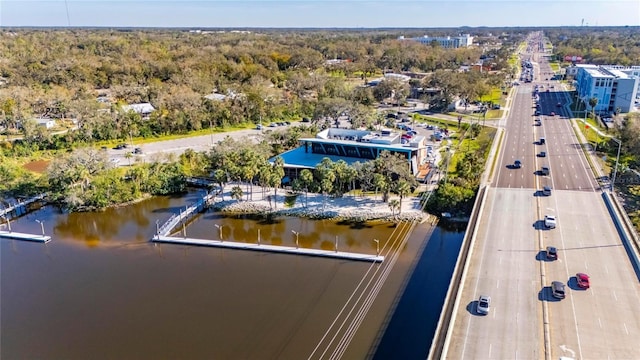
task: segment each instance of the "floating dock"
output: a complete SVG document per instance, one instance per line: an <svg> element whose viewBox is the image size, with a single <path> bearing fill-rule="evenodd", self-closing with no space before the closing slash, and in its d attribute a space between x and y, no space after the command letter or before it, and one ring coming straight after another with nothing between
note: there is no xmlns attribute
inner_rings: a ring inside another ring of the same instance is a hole
<svg viewBox="0 0 640 360"><path fill-rule="evenodd" d="M7 238L28 241L46 243L50 241L52 237L48 236L31 234L15 232L5 231L0 231L0 238Z"/></svg>
<svg viewBox="0 0 640 360"><path fill-rule="evenodd" d="M384 256L377 255L314 249L307 248L279 246L263 244L247 243L243 243L230 241L210 240L165 236L157 235L152 238L153 242L169 243L187 245L204 246L225 248L280 253L312 256L374 262L384 262Z"/></svg>

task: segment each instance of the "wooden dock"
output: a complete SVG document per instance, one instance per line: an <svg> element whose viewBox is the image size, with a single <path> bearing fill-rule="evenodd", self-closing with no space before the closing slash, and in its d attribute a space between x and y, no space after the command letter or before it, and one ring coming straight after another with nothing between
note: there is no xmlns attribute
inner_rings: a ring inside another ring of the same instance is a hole
<svg viewBox="0 0 640 360"><path fill-rule="evenodd" d="M372 254L366 254L346 252L295 247L279 246L264 244L248 243L244 243L229 241L211 240L165 236L157 235L152 238L152 242L169 243L187 245L217 247L244 250L248 250L279 253L301 255L334 258L362 261L375 262L384 262L384 256Z"/></svg>
<svg viewBox="0 0 640 360"><path fill-rule="evenodd" d="M31 234L23 233L8 231L0 231L0 238L4 238L15 239L19 240L37 242L46 243L50 241L52 237L48 236Z"/></svg>

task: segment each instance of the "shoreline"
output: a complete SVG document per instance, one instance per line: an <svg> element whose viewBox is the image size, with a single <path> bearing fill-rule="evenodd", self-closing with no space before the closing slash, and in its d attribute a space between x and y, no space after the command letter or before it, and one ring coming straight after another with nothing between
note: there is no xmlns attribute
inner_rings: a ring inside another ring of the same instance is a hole
<svg viewBox="0 0 640 360"><path fill-rule="evenodd" d="M273 208L272 203L264 199L252 200L219 200L209 204L210 208L224 213L237 214L246 214L280 216L292 216L311 219L325 219L359 221L371 221L375 220L396 222L405 221L421 221L431 215L424 212L419 208L419 197L403 198L402 211L392 213L387 203L368 197L346 197L329 199L322 205L321 195L315 194L309 194L308 204L296 201L293 205L287 206L283 201L285 197L295 196L295 194L278 195L277 207ZM304 195L298 194L299 198Z"/></svg>

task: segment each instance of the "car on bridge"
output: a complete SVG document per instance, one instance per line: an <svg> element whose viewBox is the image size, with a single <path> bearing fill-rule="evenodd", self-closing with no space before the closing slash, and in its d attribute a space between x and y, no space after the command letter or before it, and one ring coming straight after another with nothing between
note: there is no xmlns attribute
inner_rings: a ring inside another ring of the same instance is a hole
<svg viewBox="0 0 640 360"><path fill-rule="evenodd" d="M548 246L547 248L546 246L546 258L550 260L556 260L558 259L557 248L552 246Z"/></svg>
<svg viewBox="0 0 640 360"><path fill-rule="evenodd" d="M544 224L545 228L549 229L553 229L556 228L557 222L555 215L545 215L544 220Z"/></svg>
<svg viewBox="0 0 640 360"><path fill-rule="evenodd" d="M553 298L561 299L565 298L565 284L559 281L553 281L551 285L552 293Z"/></svg>
<svg viewBox="0 0 640 360"><path fill-rule="evenodd" d="M542 151L536 155L539 157L546 157L546 153L545 151Z"/></svg>
<svg viewBox="0 0 640 360"><path fill-rule="evenodd" d="M513 167L511 168L518 169L522 167L522 163L521 160L515 160L512 166Z"/></svg>
<svg viewBox="0 0 640 360"><path fill-rule="evenodd" d="M481 314L487 315L490 311L491 297L486 295L481 295L479 298L477 306L477 311L480 315Z"/></svg>
<svg viewBox="0 0 640 360"><path fill-rule="evenodd" d="M588 275L584 273L577 273L576 276L577 284L579 288L584 289L588 289L590 286L590 279Z"/></svg>
<svg viewBox="0 0 640 360"><path fill-rule="evenodd" d="M546 176L550 175L550 168L547 166L542 166L540 171L539 172L540 175Z"/></svg>

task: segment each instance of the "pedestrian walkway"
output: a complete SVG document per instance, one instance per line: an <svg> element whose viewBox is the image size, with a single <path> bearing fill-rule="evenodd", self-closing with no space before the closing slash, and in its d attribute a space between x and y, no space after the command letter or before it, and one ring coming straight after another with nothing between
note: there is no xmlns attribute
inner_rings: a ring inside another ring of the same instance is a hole
<svg viewBox="0 0 640 360"><path fill-rule="evenodd" d="M254 251L271 252L287 254L303 255L320 257L335 258L351 260L374 262L383 262L385 257L378 254L366 254L346 252L336 250L324 250L307 248L279 246L257 243L245 243L216 240L211 240L188 238L173 237L157 235L151 240L154 242L187 245L204 246Z"/></svg>

